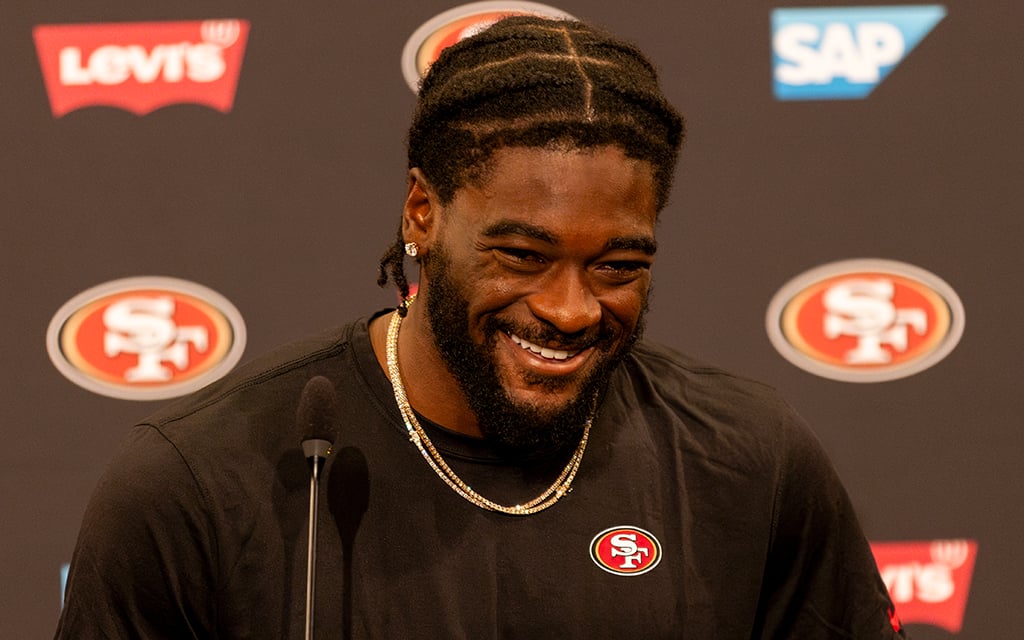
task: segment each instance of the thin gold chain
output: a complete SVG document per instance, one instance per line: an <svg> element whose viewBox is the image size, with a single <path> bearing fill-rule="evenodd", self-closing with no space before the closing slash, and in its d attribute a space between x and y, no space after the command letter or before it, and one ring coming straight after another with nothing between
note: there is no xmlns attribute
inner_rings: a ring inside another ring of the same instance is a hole
<svg viewBox="0 0 1024 640"><path fill-rule="evenodd" d="M386 350L387 366L396 401L402 415L409 437L432 469L458 495L480 508L512 515L528 515L547 509L571 490L571 484L581 463L588 440L593 414L586 422L581 440L569 462L552 485L537 497L525 503L512 506L504 506L487 499L475 491L457 475L434 446L419 422L407 398L399 369L397 348L399 331L402 321L402 316L394 312L388 328ZM405 302L406 306L412 303L414 295Z"/></svg>

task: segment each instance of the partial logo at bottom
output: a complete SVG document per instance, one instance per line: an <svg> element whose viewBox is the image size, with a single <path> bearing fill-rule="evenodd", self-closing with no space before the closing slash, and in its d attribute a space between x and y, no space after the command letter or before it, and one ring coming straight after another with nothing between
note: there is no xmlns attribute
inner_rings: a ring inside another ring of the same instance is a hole
<svg viewBox="0 0 1024 640"><path fill-rule="evenodd" d="M906 624L918 624L935 626L955 634L961 631L968 599L978 547L975 540L954 539L948 540L875 542L870 544L880 573L900 618Z"/></svg>
<svg viewBox="0 0 1024 640"><path fill-rule="evenodd" d="M660 563L662 555L661 545L655 536L649 532L632 526L617 526L602 531L593 538L590 547L590 555L595 564L603 570L616 575L631 576L640 575L651 571Z"/></svg>
<svg viewBox="0 0 1024 640"><path fill-rule="evenodd" d="M557 8L534 2L519 0L486 0L457 6L437 15L417 28L409 38L403 49L401 63L403 75L413 93L418 92L419 81L444 49L463 39L481 32L500 20L513 15L536 15L559 19L573 19L573 16Z"/></svg>

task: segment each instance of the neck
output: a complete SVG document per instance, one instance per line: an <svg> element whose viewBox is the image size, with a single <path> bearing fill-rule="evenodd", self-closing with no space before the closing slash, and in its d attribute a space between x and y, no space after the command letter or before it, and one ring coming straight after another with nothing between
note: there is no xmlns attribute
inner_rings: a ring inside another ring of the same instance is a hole
<svg viewBox="0 0 1024 640"><path fill-rule="evenodd" d="M476 416L470 407L459 384L449 371L438 351L426 312L426 305L421 302L410 306L407 316L402 322L398 339L398 362L409 402L416 411L430 421L462 434L477 437L482 437ZM392 316L388 314L375 319L370 327L371 342L379 364L387 376L386 349L387 328Z"/></svg>

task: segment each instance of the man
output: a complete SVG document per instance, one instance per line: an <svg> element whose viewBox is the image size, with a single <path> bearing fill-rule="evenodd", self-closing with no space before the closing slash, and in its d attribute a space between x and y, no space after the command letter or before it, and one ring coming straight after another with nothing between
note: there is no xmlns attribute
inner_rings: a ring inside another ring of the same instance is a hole
<svg viewBox="0 0 1024 640"><path fill-rule="evenodd" d="M848 500L815 438L773 391L640 340L656 247L655 220L666 201L684 124L662 95L650 64L637 50L583 24L514 17L446 50L424 80L410 133L408 192L396 241L382 262L382 284L393 278L406 301L398 308L278 350L133 429L90 504L73 561L58 638L300 637L303 628L307 470L293 425L301 390L316 375L334 384L344 413L323 492L315 629L320 637L387 638L889 638L903 636ZM404 271L406 255L420 264L419 295L411 298Z"/></svg>

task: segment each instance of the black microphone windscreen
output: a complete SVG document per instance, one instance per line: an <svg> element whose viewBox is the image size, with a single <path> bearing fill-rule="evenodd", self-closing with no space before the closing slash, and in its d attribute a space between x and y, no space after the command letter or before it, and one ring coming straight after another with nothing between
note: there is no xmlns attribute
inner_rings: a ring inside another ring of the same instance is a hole
<svg viewBox="0 0 1024 640"><path fill-rule="evenodd" d="M297 423L303 441L316 439L333 443L336 437L339 418L336 394L334 386L325 376L315 376L308 381L302 392L297 412Z"/></svg>

